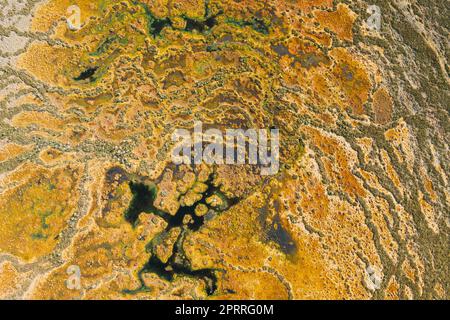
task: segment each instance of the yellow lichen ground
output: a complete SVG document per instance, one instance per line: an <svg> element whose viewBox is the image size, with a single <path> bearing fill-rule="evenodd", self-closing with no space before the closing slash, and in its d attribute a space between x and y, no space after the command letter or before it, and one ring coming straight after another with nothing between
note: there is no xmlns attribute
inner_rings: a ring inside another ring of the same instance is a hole
<svg viewBox="0 0 450 320"><path fill-rule="evenodd" d="M73 214L77 204L77 183L79 179L79 172L76 167L59 168L51 171L47 170L37 170L31 166L26 166L16 173L15 181L21 183L16 187L12 188L4 193L0 200L0 215L2 222L1 228L0 249L27 261L31 261L52 252L58 242L59 233L66 227L68 218ZM21 181L20 171L32 171L32 175Z"/></svg>
<svg viewBox="0 0 450 320"><path fill-rule="evenodd" d="M427 169L415 172L417 147L407 118L392 123L395 110L393 98L379 68L353 44L358 15L346 4L329 0L303 1L209 0L207 13L216 20L212 29L197 26L205 21L205 1L73 1L49 0L37 7L30 30L48 35L47 41L35 39L17 59L14 67L27 75L43 92L31 97L23 95L15 102L22 112L10 113L6 122L20 134L20 139L0 141L0 164L6 168L0 177L0 255L19 258L17 263L0 263L0 297L22 296L33 299L320 299L415 298L431 286L438 297L448 297L447 288L438 283L424 284L428 266L413 238L430 230L439 237L444 231L437 188ZM174 167L170 160L171 134L175 128L191 129L197 120L217 129L277 126L281 131L281 171L273 177L262 177L252 166L218 166ZM169 262L180 238L183 242L178 246L194 275L179 273L168 279L148 270L147 262L155 256L163 263ZM149 209L139 213L134 222L125 217L134 202L132 184L138 182L157 191ZM423 181L417 208L402 199L409 191L404 174L420 174ZM81 9L81 30L69 31L64 20L68 6L76 3ZM180 208L196 205L183 223L172 230L159 212L175 217ZM69 266L81 268L81 288L67 288ZM36 262L37 270L28 283L16 266ZM195 275L196 271L213 270L216 280L214 293L208 293L211 279ZM432 164L447 185L445 168L436 160ZM212 185L221 191L198 204ZM194 219L204 219L198 231L187 227ZM239 199L233 206L228 207L230 199ZM376 288L376 276L384 285Z"/></svg>

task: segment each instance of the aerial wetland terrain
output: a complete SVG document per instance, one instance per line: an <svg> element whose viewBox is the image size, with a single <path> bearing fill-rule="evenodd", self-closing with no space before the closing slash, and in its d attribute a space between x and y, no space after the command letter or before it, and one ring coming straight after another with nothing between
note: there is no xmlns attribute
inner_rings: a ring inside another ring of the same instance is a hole
<svg viewBox="0 0 450 320"><path fill-rule="evenodd" d="M446 299L450 298L449 249L450 210L449 163L449 3L445 0L140 0L0 0L0 299ZM173 163L171 155L174 145L172 134L177 127L192 131L196 122L224 132L228 129L279 129L279 170L273 174L262 174L261 164Z"/></svg>

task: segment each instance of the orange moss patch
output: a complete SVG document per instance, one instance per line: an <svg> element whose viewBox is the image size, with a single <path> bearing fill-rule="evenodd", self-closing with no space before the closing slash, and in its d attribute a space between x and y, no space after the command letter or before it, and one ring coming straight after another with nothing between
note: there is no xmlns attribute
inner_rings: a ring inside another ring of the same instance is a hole
<svg viewBox="0 0 450 320"><path fill-rule="evenodd" d="M0 228L1 235L0 242L0 249L28 261L47 254L51 252L58 242L58 235L67 224L67 219L74 210L77 200L77 191L76 187L79 176L79 169L67 167L58 169L52 171L41 169L34 171L31 179L16 188L5 191L0 197L0 217L2 221Z"/></svg>
<svg viewBox="0 0 450 320"><path fill-rule="evenodd" d="M64 130L64 121L56 118L49 113L43 112L30 111L28 112L23 112L16 115L12 120L13 125L19 127L26 127L32 125L34 125L44 129L49 129L53 130L58 131Z"/></svg>
<svg viewBox="0 0 450 320"><path fill-rule="evenodd" d="M332 12L315 10L314 15L322 26L330 30L335 33L340 40L353 41L353 34L352 29L354 22L356 19L356 14L350 10L348 6L340 3L337 7L337 10Z"/></svg>
<svg viewBox="0 0 450 320"><path fill-rule="evenodd" d="M333 0L297 0L294 5L295 7L300 9L302 12L307 13L311 12L313 8L319 8L328 9L333 7Z"/></svg>
<svg viewBox="0 0 450 320"><path fill-rule="evenodd" d="M6 144L2 145L0 142L0 162L6 161L13 158L18 156L31 149L31 146L24 146L13 143Z"/></svg>
<svg viewBox="0 0 450 320"><path fill-rule="evenodd" d="M338 141L329 137L325 136L315 129L310 129L311 137L315 146L322 150L324 154L333 158L325 168L329 177L347 193L354 196L365 196L366 192L359 182L352 173L348 155L346 151Z"/></svg>
<svg viewBox="0 0 450 320"><path fill-rule="evenodd" d="M334 80L339 88L343 91L344 95L344 108L348 108L355 114L360 115L365 112L364 105L368 99L371 86L371 82L363 65L358 61L347 51L341 48L337 48L332 50L330 54L336 61L335 65L333 69Z"/></svg>
<svg viewBox="0 0 450 320"><path fill-rule="evenodd" d="M286 300L289 298L288 293L283 285L275 275L265 272L245 272L232 270L228 270L221 281L220 286L222 291L239 292L239 299L261 300L272 299ZM216 298L219 299L227 299L231 300L236 299L236 294L223 294Z"/></svg>
<svg viewBox="0 0 450 320"><path fill-rule="evenodd" d="M0 267L0 298L6 298L10 294L14 292L18 288L19 282L19 274L15 268L10 262L6 261Z"/></svg>
<svg viewBox="0 0 450 320"><path fill-rule="evenodd" d="M385 88L380 88L374 93L373 100L373 110L375 114L375 122L381 124L385 124L392 120L393 102L388 92Z"/></svg>
<svg viewBox="0 0 450 320"><path fill-rule="evenodd" d="M400 287L399 283L397 281L395 276L393 276L389 282L389 283L386 289L386 294L385 298L389 300L397 300L399 299Z"/></svg>
<svg viewBox="0 0 450 320"><path fill-rule="evenodd" d="M68 86L70 85L69 79L74 76L66 74L69 66L75 71L78 67L78 61L74 58L75 51L69 48L53 47L45 43L36 42L29 46L27 51L20 56L17 63L18 67L25 69L41 81L51 85Z"/></svg>

